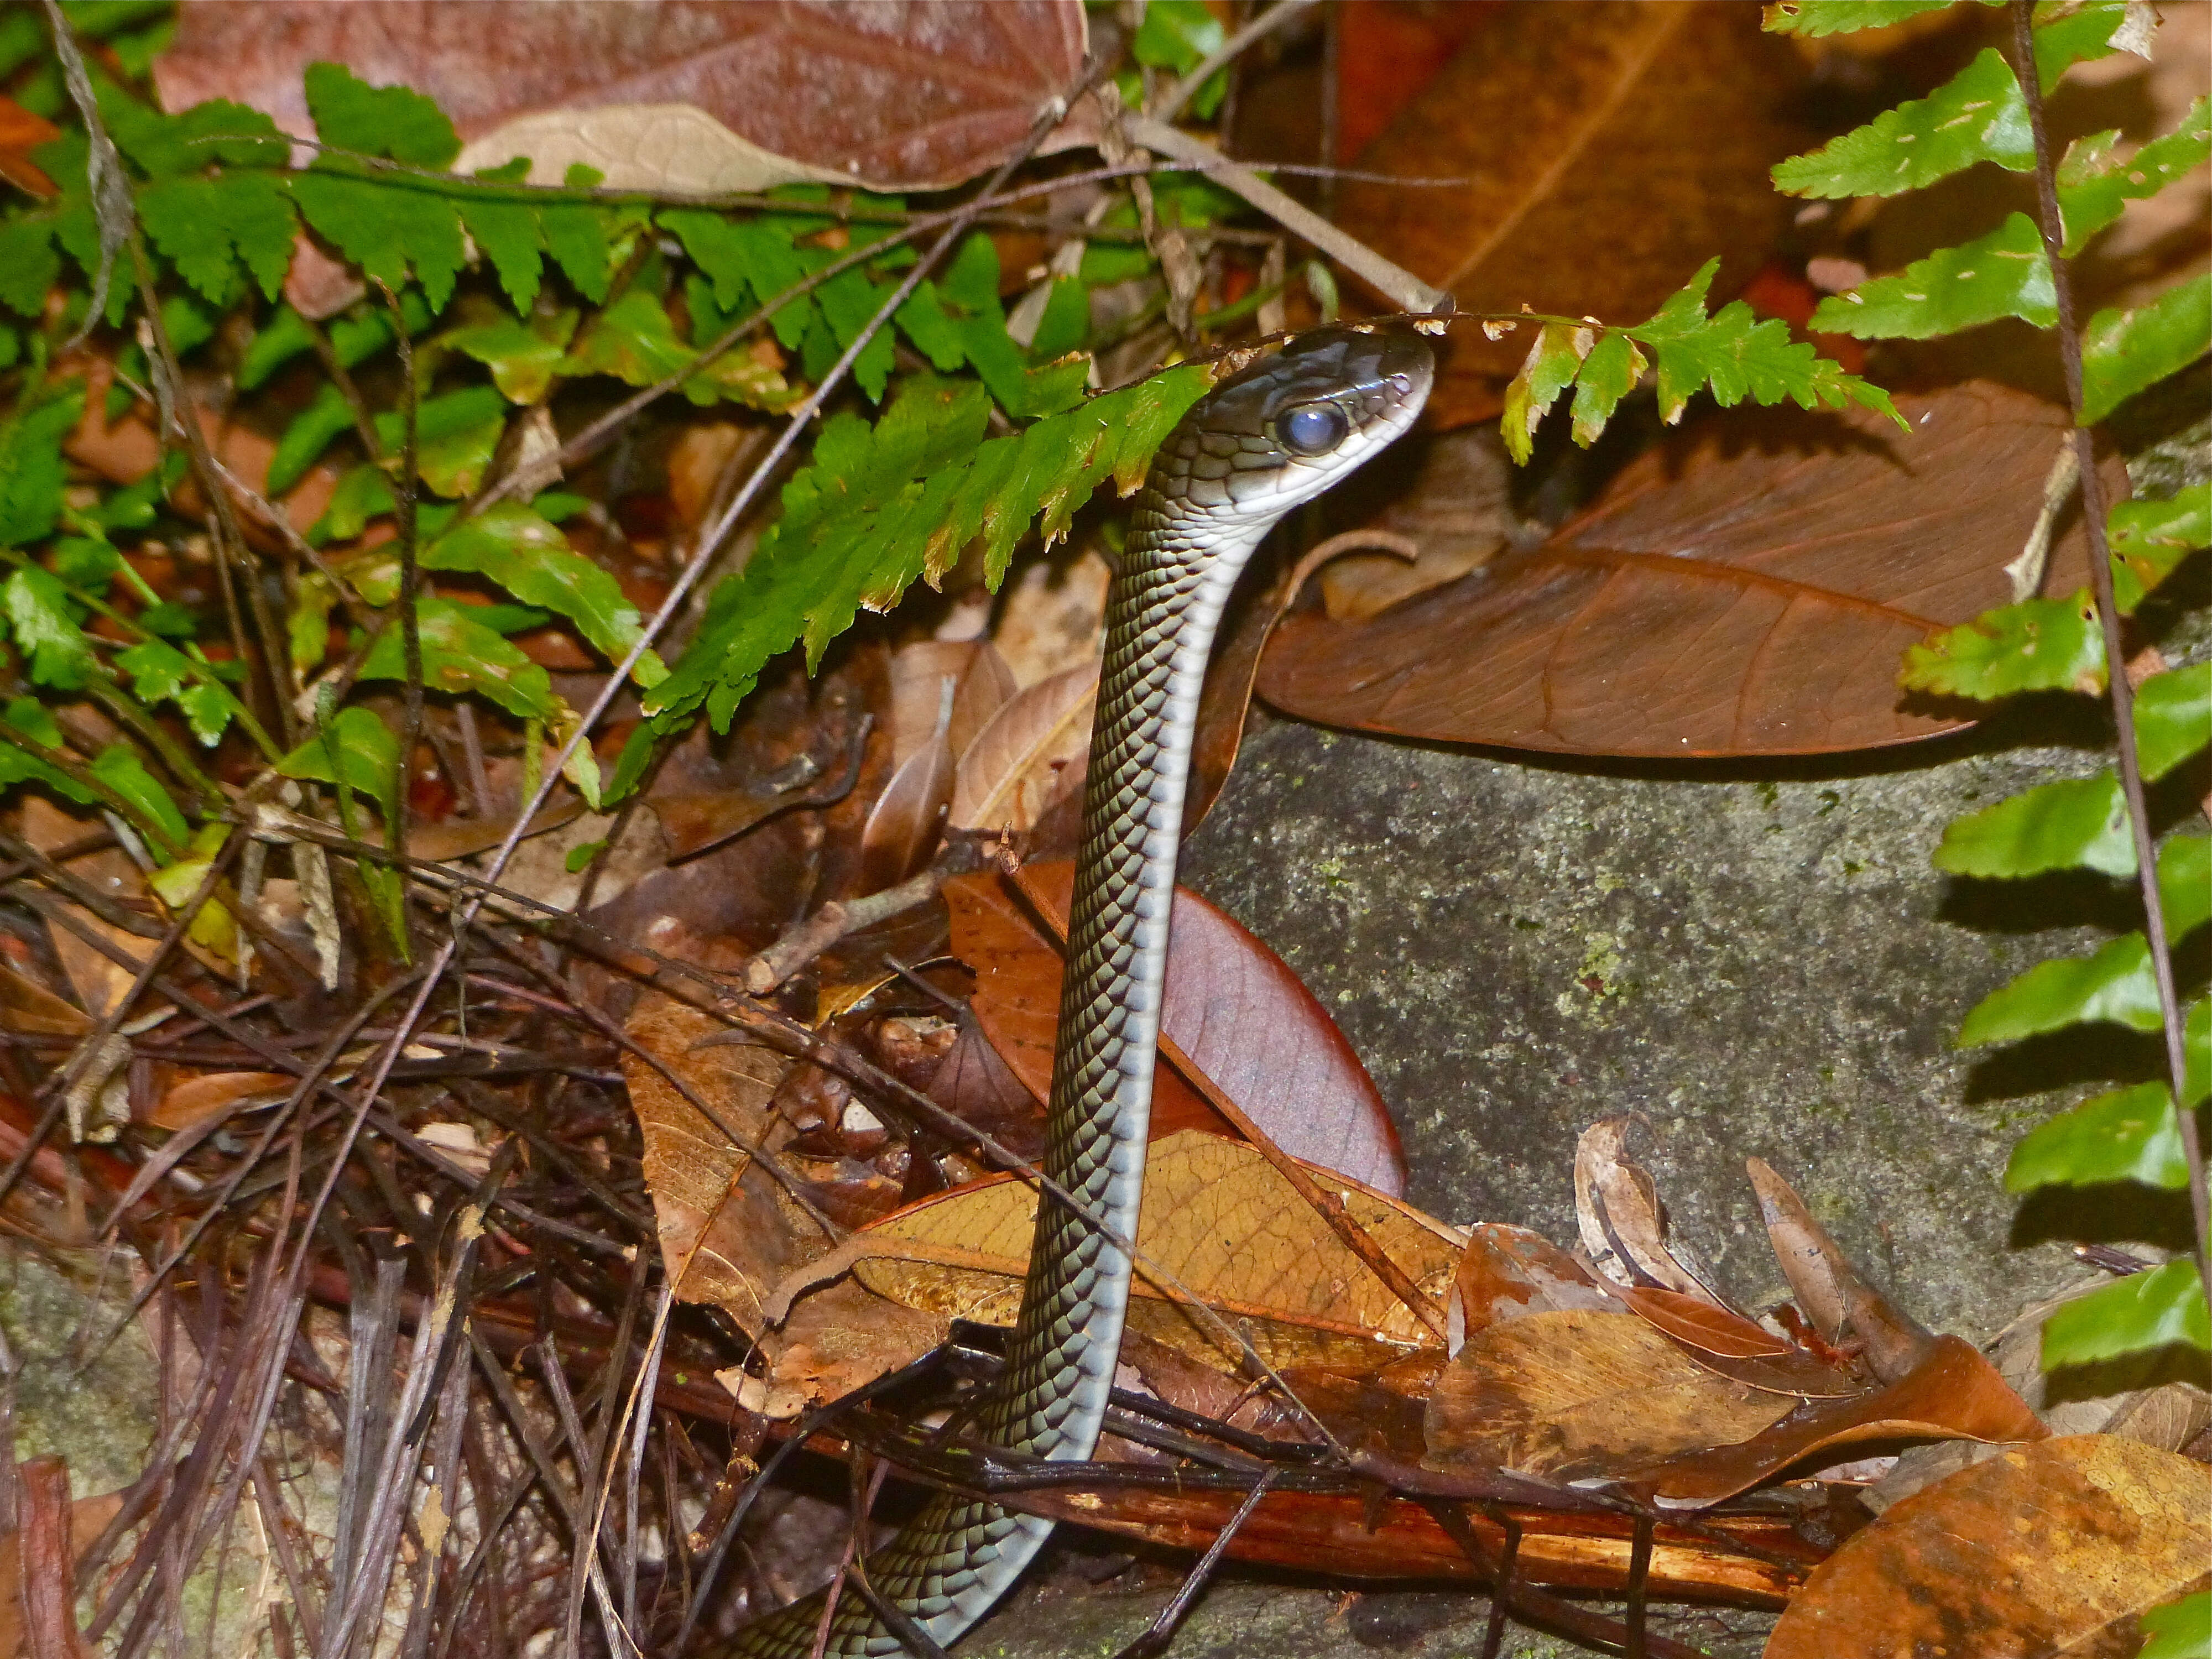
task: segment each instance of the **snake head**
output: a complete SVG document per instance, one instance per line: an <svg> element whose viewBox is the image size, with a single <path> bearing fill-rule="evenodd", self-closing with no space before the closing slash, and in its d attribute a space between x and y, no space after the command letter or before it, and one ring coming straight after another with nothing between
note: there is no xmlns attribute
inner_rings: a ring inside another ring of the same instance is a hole
<svg viewBox="0 0 2212 1659"><path fill-rule="evenodd" d="M1434 360L1427 343L1408 330L1330 327L1306 331L1218 384L1189 411L1156 457L1150 483L1171 518L1193 514L1271 524L1291 508L1322 493L1401 434L1416 419L1433 384Z"/></svg>

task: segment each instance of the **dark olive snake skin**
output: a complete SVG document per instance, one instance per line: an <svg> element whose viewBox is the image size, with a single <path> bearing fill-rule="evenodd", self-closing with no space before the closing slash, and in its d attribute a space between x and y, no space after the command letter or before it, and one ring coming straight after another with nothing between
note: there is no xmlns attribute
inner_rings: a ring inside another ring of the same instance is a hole
<svg viewBox="0 0 2212 1659"><path fill-rule="evenodd" d="M1124 1239L1136 1236L1181 817L1200 690L1214 632L1231 592L1252 551L1286 512L1318 495L1401 434L1419 414L1433 379L1429 347L1412 332L1325 329L1307 333L1216 386L1190 410L1155 457L1109 595L1042 1167ZM1042 1199L1023 1297L1003 1376L977 1426L983 1438L1048 1459L1081 1461L1093 1453L1115 1373L1133 1269L1127 1254L1085 1218ZM942 1645L954 1641L992 1607L1050 1534L1052 1522L944 1494L866 1565L870 1581ZM817 1597L750 1626L720 1651L724 1659L803 1659L813 1650L822 1613ZM874 1659L905 1650L857 1593L846 1591L823 1650L832 1659Z"/></svg>

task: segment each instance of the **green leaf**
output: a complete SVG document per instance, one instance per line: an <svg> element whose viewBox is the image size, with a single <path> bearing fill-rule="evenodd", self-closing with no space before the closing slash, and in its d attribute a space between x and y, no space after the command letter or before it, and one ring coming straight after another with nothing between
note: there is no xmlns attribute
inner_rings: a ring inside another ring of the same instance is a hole
<svg viewBox="0 0 2212 1659"><path fill-rule="evenodd" d="M1840 333L1863 338L1891 337L1926 338L1957 331L2008 317L2019 317L2038 327L2049 328L2056 323L2055 289L2039 230L2027 214L2014 213L1999 229L1960 246L1940 249L1895 276L1875 278L1846 294L1832 295L1820 304L1807 326L1814 331Z"/></svg>
<svg viewBox="0 0 2212 1659"><path fill-rule="evenodd" d="M1542 324L1534 343L1506 390L1500 431L1515 463L1525 465L1532 452L1534 436L1544 415L1579 374L1583 357L1594 348L1594 330L1560 323ZM1715 259L1700 274L1708 283L1718 261ZM1670 309L1682 297L1679 295L1669 304Z"/></svg>
<svg viewBox="0 0 2212 1659"><path fill-rule="evenodd" d="M1609 331L1583 361L1572 406L1572 436L1576 444L1586 447L1596 441L1623 398L1633 390L1647 363L1644 355L1626 332Z"/></svg>
<svg viewBox="0 0 2212 1659"><path fill-rule="evenodd" d="M314 399L288 424L276 446L270 465L264 494L272 498L288 492L337 438L355 429L351 407L336 386L326 382L318 388Z"/></svg>
<svg viewBox="0 0 2212 1659"><path fill-rule="evenodd" d="M42 783L66 799L92 805L104 805L103 799L61 769L17 744L0 738L0 791L22 782Z"/></svg>
<svg viewBox="0 0 2212 1659"><path fill-rule="evenodd" d="M1723 406L1734 406L1747 397L1764 405L1790 399L1804 408L1859 404L1903 424L1886 391L1846 372L1807 344L1791 340L1787 325L1778 319L1758 320L1746 303L1735 301L1708 319L1705 299L1719 260L1711 260L1646 323L1625 331L1653 349L1656 360L1656 382L1662 419L1671 424L1679 421L1690 394L1706 387Z"/></svg>
<svg viewBox="0 0 2212 1659"><path fill-rule="evenodd" d="M2117 131L2075 141L2058 171L2060 206L2066 231L2065 253L2071 258L2094 234L2119 218L2127 201L2150 197L2212 158L2212 100L2198 98L2175 131L2146 143L2124 161L2114 155Z"/></svg>
<svg viewBox="0 0 2212 1659"><path fill-rule="evenodd" d="M789 223L760 217L735 221L701 210L667 210L656 216L658 222L676 233L691 259L710 280L717 305L732 315L749 295L755 305L763 304L804 278L808 269L792 246ZM770 318L770 325L787 350L800 346L816 308L811 295L784 304Z"/></svg>
<svg viewBox="0 0 2212 1659"><path fill-rule="evenodd" d="M323 516L307 532L307 539L318 546L330 541L349 541L360 536L369 519L393 510L395 504L388 480L374 465L363 465L345 474L341 479Z"/></svg>
<svg viewBox="0 0 2212 1659"><path fill-rule="evenodd" d="M2188 485L2163 501L2133 500L2114 506L2107 518L2107 536L2112 552L2116 602L2122 615L2131 614L2142 598L2175 569L2189 552L2212 544L2212 481Z"/></svg>
<svg viewBox="0 0 2212 1659"><path fill-rule="evenodd" d="M1090 300L1086 286L1073 278L1061 277L1053 280L1045 307L1029 346L1033 359L1046 363L1084 347L1090 331Z"/></svg>
<svg viewBox="0 0 2212 1659"><path fill-rule="evenodd" d="M641 287L634 285L592 319L557 364L559 373L572 375L607 374L635 387L653 385L681 369L696 354L678 337L661 300Z"/></svg>
<svg viewBox="0 0 2212 1659"><path fill-rule="evenodd" d="M2051 1185L2084 1186L2125 1181L2161 1188L2179 1189L2187 1185L2187 1163L2170 1092L2166 1084L2148 1083L2099 1096L2032 1130L2014 1150L2005 1176L2006 1191L2017 1194Z"/></svg>
<svg viewBox="0 0 2212 1659"><path fill-rule="evenodd" d="M2046 1372L2066 1365L2087 1364L2178 1343L2212 1349L2212 1324L2209 1324L2203 1285L2193 1261L2185 1258L2128 1276L2062 1305L2052 1313L2043 1329L2041 1363Z"/></svg>
<svg viewBox="0 0 2212 1659"><path fill-rule="evenodd" d="M2061 958L2039 963L1986 997L1966 1018L1957 1040L1961 1048L2010 1041L2082 1023L2110 1020L2144 1032L2160 1030L2162 1019L2148 950L2143 934L2137 931L2112 940L2090 957Z"/></svg>
<svg viewBox="0 0 2212 1659"><path fill-rule="evenodd" d="M96 779L136 810L142 824L155 830L157 845L152 849L166 862L185 850L191 837L187 824L175 803L128 745L118 742L100 751L86 769Z"/></svg>
<svg viewBox="0 0 2212 1659"><path fill-rule="evenodd" d="M2138 755L2145 780L2154 781L2212 742L2212 661L2155 674L2136 690L2134 713Z"/></svg>
<svg viewBox="0 0 2212 1659"><path fill-rule="evenodd" d="M2196 362L2212 349L2212 272L2205 272L2176 284L2148 305L2130 311L2107 309L2094 314L2082 335L2082 423L2094 425L2129 398Z"/></svg>
<svg viewBox="0 0 2212 1659"><path fill-rule="evenodd" d="M2103 689L2105 664L2101 628L2086 588L2064 599L2034 599L1996 610L1909 647L1898 682L1903 689L1989 701L2027 690L2061 689L2093 692Z"/></svg>
<svg viewBox="0 0 2212 1659"><path fill-rule="evenodd" d="M950 326L961 350L1007 415L1018 419L1057 414L1081 403L1089 366L1079 360L1030 369L1024 349L1008 334L998 296L1000 267L992 239L979 233L965 240L947 270L942 289L931 299Z"/></svg>
<svg viewBox="0 0 2212 1659"><path fill-rule="evenodd" d="M603 839L577 845L570 849L564 859L564 869L570 874L580 873L587 867L606 847L607 842Z"/></svg>
<svg viewBox="0 0 2212 1659"><path fill-rule="evenodd" d="M1070 515L1109 475L1132 491L1162 439L1212 381L1210 368L1191 364L1038 422L1020 434L982 441L989 402L974 384L917 380L903 388L874 428L848 414L825 422L810 465L784 489L782 517L769 527L744 571L717 589L694 643L668 678L645 698L649 714L682 715L703 703L723 727L769 659L804 638L813 660L861 608L888 609L916 577L939 578L973 539L982 538L986 580L995 587L1015 544L1036 519L1048 539L1063 532ZM623 776L642 770L626 753Z"/></svg>
<svg viewBox="0 0 2212 1659"><path fill-rule="evenodd" d="M2128 0L2044 0L2035 7L2034 53L2039 82L2047 94L2067 68L2078 62L2092 61L2109 56L2118 48L2112 44L2116 33L2127 21Z"/></svg>
<svg viewBox="0 0 2212 1659"><path fill-rule="evenodd" d="M453 198L436 192L422 181L364 177L347 173L339 160L325 155L308 172L290 176L289 191L308 225L370 277L396 290L415 275L434 313L443 310L466 258L461 222Z"/></svg>
<svg viewBox="0 0 2212 1659"><path fill-rule="evenodd" d="M429 691L482 696L517 717L557 722L568 708L553 693L547 671L529 659L517 647L469 614L476 608L425 595L417 599L423 684ZM360 671L362 679L405 679L403 637L399 618L394 617L382 629Z"/></svg>
<svg viewBox="0 0 2212 1659"><path fill-rule="evenodd" d="M138 194L139 216L157 246L175 265L179 273L212 305L224 306L232 294L238 261L242 259L267 298L273 301L281 291L292 254L295 225L290 200L274 178L254 173L233 173L216 179L182 177L158 181Z"/></svg>
<svg viewBox="0 0 2212 1659"><path fill-rule="evenodd" d="M88 639L76 622L73 607L58 579L42 568L29 567L15 570L0 587L0 606L12 629L17 648L28 659L33 680L64 690L79 690L100 672Z"/></svg>
<svg viewBox="0 0 2212 1659"><path fill-rule="evenodd" d="M2063 868L2087 867L2117 877L2134 876L2137 866L2125 805L2117 777L2109 769L2094 777L2044 784L1950 823L1932 860L1936 867L1952 874L1990 878L2019 878Z"/></svg>
<svg viewBox="0 0 2212 1659"><path fill-rule="evenodd" d="M42 315L47 293L60 275L60 260L52 246L54 226L50 219L25 217L0 223L0 302L25 318L36 320Z"/></svg>
<svg viewBox="0 0 2212 1659"><path fill-rule="evenodd" d="M64 747L64 738L59 727L46 708L34 697L25 696L10 699L0 714L0 720L44 749L58 750Z"/></svg>
<svg viewBox="0 0 2212 1659"><path fill-rule="evenodd" d="M503 501L474 518L458 520L423 550L425 568L476 572L490 579L526 603L556 611L574 623L586 639L611 660L619 661L641 638L641 618L609 573L571 550L557 526L519 504ZM647 689L666 676L658 657L648 652L637 664L637 683Z"/></svg>
<svg viewBox="0 0 2212 1659"><path fill-rule="evenodd" d="M0 547L14 547L42 538L52 532L61 512L66 471L60 447L64 437L75 428L82 411L82 391L74 390L35 405L0 425Z"/></svg>
<svg viewBox="0 0 2212 1659"><path fill-rule="evenodd" d="M1227 32L1202 0L1151 0L1145 9L1141 22L1131 43L1131 53L1140 64L1186 74L1225 43ZM1201 121L1210 119L1226 95L1226 70L1212 75L1186 106L1188 118Z"/></svg>
<svg viewBox="0 0 2212 1659"><path fill-rule="evenodd" d="M469 194L461 198L459 205L464 224L480 250L491 263L517 317L528 317L539 289L542 270L540 225L532 204L522 198ZM529 159L520 156L506 167L478 173L478 178L520 179L528 173Z"/></svg>
<svg viewBox="0 0 2212 1659"><path fill-rule="evenodd" d="M2178 835L2169 837L2157 851L2157 872L2161 908L2169 946L2212 918L2212 837Z"/></svg>
<svg viewBox="0 0 2212 1659"><path fill-rule="evenodd" d="M165 115L103 81L96 89L101 112L118 148L154 178L198 173L214 162L238 167L281 168L288 163L289 145L270 116L258 110L223 100L208 100L173 116Z"/></svg>
<svg viewBox="0 0 2212 1659"><path fill-rule="evenodd" d="M283 776L333 784L341 782L373 802L388 823L395 816L398 741L381 720L368 709L350 705L339 710L325 728L316 732L276 765Z"/></svg>
<svg viewBox="0 0 2212 1659"><path fill-rule="evenodd" d="M401 87L378 88L357 78L339 64L324 62L309 64L304 75L307 101L321 143L428 169L445 169L460 150L460 142L450 122L433 100Z"/></svg>
<svg viewBox="0 0 2212 1659"><path fill-rule="evenodd" d="M1917 15L1946 9L1955 0L1777 0L1765 8L1761 27L1769 31L1812 38L1887 27ZM1979 0L1984 5L1998 5L2002 0Z"/></svg>
<svg viewBox="0 0 2212 1659"><path fill-rule="evenodd" d="M580 313L571 307L550 315L532 315L526 319L503 317L491 323L455 328L441 337L447 345L487 366L501 396L520 405L540 401L558 372L559 362L577 326Z"/></svg>
<svg viewBox="0 0 2212 1659"><path fill-rule="evenodd" d="M2212 1592L2201 1591L2164 1606L2148 1610L2141 1615L2140 1624L2148 1638L2135 1659L2212 1659Z"/></svg>
<svg viewBox="0 0 2212 1659"><path fill-rule="evenodd" d="M185 713L196 737L204 746L213 746L226 728L237 706L228 691L205 670L176 647L161 641L144 641L116 654L115 665L133 677L133 695L146 704L173 699Z"/></svg>
<svg viewBox="0 0 2212 1659"><path fill-rule="evenodd" d="M475 385L422 401L416 410L416 462L422 482L434 492L452 498L470 494L478 488L504 429L507 411L506 402L494 387ZM377 415L374 425L387 457L396 459L401 452L404 434L402 413L394 410Z"/></svg>
<svg viewBox="0 0 2212 1659"><path fill-rule="evenodd" d="M1815 198L1885 197L1918 188L1984 161L2017 173L2033 167L2033 142L2025 101L2011 66L1996 48L1985 48L1966 67L1928 97L1898 105L1812 154L1786 159L1771 171L1775 187L1787 194Z"/></svg>
<svg viewBox="0 0 2212 1659"><path fill-rule="evenodd" d="M313 337L309 325L289 305L280 306L249 343L241 357L236 377L240 390L256 390L287 362L313 348Z"/></svg>

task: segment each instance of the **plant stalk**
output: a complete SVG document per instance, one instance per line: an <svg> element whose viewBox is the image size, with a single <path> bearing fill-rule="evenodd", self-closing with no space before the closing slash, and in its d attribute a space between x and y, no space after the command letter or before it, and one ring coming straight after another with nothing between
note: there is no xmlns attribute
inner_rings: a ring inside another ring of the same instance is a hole
<svg viewBox="0 0 2212 1659"><path fill-rule="evenodd" d="M2208 1295L2212 1293L2212 1197L2208 1197L2206 1161L2195 1111L2184 1103L2186 1066L2183 1019L2169 951L2133 717L2134 692L2124 669L2124 645L2113 588L2104 488L2096 469L2093 434L2081 419L2084 404L2081 337L2074 307L2055 170L2034 56L2033 0L2009 0L2014 67L2029 117L2035 160L2038 221L2053 281L2057 339L2069 404L2075 421L2073 434L2089 552L2089 575L2105 646L2107 689L2115 722L2118 768L2137 864L2137 876L2179 1130L2185 1155L2197 1266Z"/></svg>

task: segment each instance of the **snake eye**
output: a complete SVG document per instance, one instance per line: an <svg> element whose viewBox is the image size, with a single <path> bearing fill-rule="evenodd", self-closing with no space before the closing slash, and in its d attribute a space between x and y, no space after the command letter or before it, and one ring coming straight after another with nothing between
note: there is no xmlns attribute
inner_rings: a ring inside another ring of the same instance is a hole
<svg viewBox="0 0 2212 1659"><path fill-rule="evenodd" d="M1277 422L1278 434L1285 446L1296 454L1315 457L1330 451L1342 441L1349 428L1343 413L1333 404L1325 403L1300 406L1289 410Z"/></svg>

